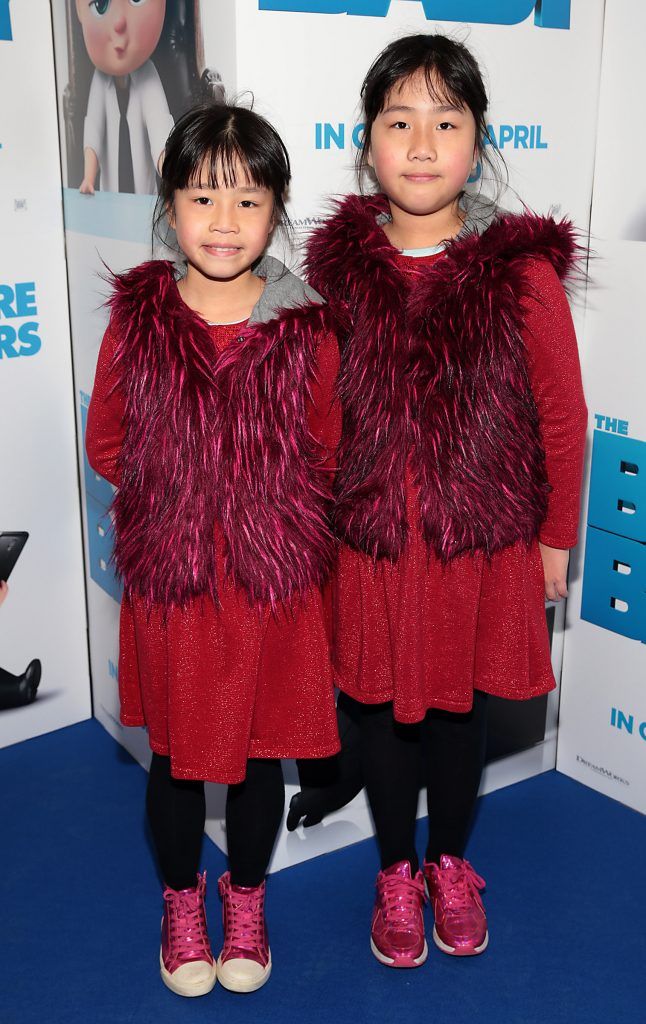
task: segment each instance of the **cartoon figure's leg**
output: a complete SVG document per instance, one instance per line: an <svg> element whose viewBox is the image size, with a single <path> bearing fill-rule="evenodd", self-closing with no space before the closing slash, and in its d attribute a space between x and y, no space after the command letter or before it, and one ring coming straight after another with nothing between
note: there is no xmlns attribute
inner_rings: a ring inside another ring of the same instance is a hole
<svg viewBox="0 0 646 1024"><path fill-rule="evenodd" d="M302 820L305 828L320 823L324 817L348 804L363 788L364 782L361 767L360 734L356 714L356 704L342 693L338 697L337 716L341 746L341 752L334 757L318 760L298 760L297 764L301 790L291 798L286 824L289 831L294 831Z"/></svg>
<svg viewBox="0 0 646 1024"><path fill-rule="evenodd" d="M17 676L5 670L0 668L0 710L14 708L30 704L35 700L41 677L42 668L41 663L38 659L34 659L29 664L23 674Z"/></svg>

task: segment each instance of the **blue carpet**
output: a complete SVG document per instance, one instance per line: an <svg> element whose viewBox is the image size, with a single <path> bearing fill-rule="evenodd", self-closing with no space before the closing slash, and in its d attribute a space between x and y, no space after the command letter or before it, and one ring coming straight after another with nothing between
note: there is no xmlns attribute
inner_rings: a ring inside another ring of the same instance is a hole
<svg viewBox="0 0 646 1024"><path fill-rule="evenodd" d="M468 856L487 879L491 944L485 956L460 960L442 955L431 942L428 963L417 971L395 971L380 967L369 952L368 935L377 851L369 841L272 876L268 895L274 971L268 986L253 996L234 995L217 986L208 997L185 1001L166 990L159 979L157 962L161 897L144 828L145 773L92 721L0 751L1 874L0 895L0 1021L4 1024L157 1024L209 1021L299 1024L419 1021L427 1024L621 1024L646 1020L644 919L646 915L646 826L641 816L553 772L483 798ZM215 883L225 860L214 845L206 841L204 863L210 874L210 931L216 947L221 933Z"/></svg>

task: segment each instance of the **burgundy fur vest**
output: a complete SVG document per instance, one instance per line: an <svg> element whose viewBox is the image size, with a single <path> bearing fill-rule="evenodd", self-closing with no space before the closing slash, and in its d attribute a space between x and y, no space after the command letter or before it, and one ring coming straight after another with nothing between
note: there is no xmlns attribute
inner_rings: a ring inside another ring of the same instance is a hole
<svg viewBox="0 0 646 1024"><path fill-rule="evenodd" d="M308 252L308 279L328 300L336 319L341 351L339 390L344 416L336 485L335 530L346 543L374 558L398 559L407 539L405 472L409 457L419 494L422 528L427 544L444 562L464 552L484 551L488 556L518 541L531 542L545 516L549 491L537 411L529 382L524 349L522 299L529 293L524 271L528 259L548 259L562 280L572 272L579 251L571 224L528 214L499 216L481 233L462 234L449 245L444 255L410 284L396 263L396 252L375 220L387 211L385 196L349 196L340 203L334 216L314 233Z"/></svg>
<svg viewBox="0 0 646 1024"><path fill-rule="evenodd" d="M304 595L326 579L333 559L334 543L329 523L330 487L326 484L320 447L308 430L306 410L318 347L327 314L322 303L301 304L281 311L271 322L248 324L237 341L217 356L208 326L181 301L171 262L152 261L114 278L111 325L118 339L114 367L126 399L126 434L120 457L120 485L114 501L115 563L127 593L166 608L205 594L217 602L215 523L220 525L224 540L226 571L254 603L271 605Z"/></svg>

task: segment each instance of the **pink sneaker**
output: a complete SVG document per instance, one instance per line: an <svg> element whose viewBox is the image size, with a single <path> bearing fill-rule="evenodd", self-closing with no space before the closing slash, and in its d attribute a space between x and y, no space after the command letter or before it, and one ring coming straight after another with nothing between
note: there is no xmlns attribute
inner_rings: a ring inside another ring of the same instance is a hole
<svg viewBox="0 0 646 1024"><path fill-rule="evenodd" d="M474 870L468 861L456 857L443 854L440 859L440 865L425 862L424 870L435 921L433 936L436 945L445 953L461 956L475 955L483 952L488 944L488 935L486 915L480 894L486 883Z"/></svg>
<svg viewBox="0 0 646 1024"><path fill-rule="evenodd" d="M232 886L230 873L226 872L219 880L219 890L223 903L224 945L217 962L218 977L222 985L229 990L237 992L252 992L263 986L270 976L272 964L264 913L265 883L255 887Z"/></svg>
<svg viewBox="0 0 646 1024"><path fill-rule="evenodd" d="M374 955L384 965L399 968L412 968L422 965L427 958L428 950L424 932L423 907L425 900L424 878L419 870L413 879L409 861L400 861L379 873L376 882L376 897L372 920L371 937L371 948Z"/></svg>
<svg viewBox="0 0 646 1024"><path fill-rule="evenodd" d="M165 905L162 926L160 958L161 977L167 987L177 994L188 997L200 996L210 992L216 982L216 967L209 943L204 902L206 889L206 873L197 876L198 882L197 887L176 891L167 887L163 894Z"/></svg>

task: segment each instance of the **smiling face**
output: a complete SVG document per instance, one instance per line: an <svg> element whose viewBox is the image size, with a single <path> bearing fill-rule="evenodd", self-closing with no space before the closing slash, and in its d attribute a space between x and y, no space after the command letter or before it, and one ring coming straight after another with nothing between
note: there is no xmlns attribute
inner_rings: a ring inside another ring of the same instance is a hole
<svg viewBox="0 0 646 1024"><path fill-rule="evenodd" d="M274 199L271 190L257 186L250 181L243 167L238 163L234 165L229 187L210 187L208 173L198 176L192 186L174 192L173 210L169 212L169 221L176 233L178 244L187 259L189 277L196 275L213 280L224 281L236 278L248 271L266 248L274 223Z"/></svg>
<svg viewBox="0 0 646 1024"><path fill-rule="evenodd" d="M158 44L163 27L167 0L76 0L76 7L89 57L97 69L111 76L127 75L141 67L151 56Z"/></svg>
<svg viewBox="0 0 646 1024"><path fill-rule="evenodd" d="M477 160L476 129L475 119L468 107L459 108L442 98L440 88L436 97L430 94L424 77L421 73L391 89L382 110L372 124L368 162L373 168L382 189L389 199L394 222L399 214L411 217L426 217L438 214L448 214L457 209L458 198Z"/></svg>

